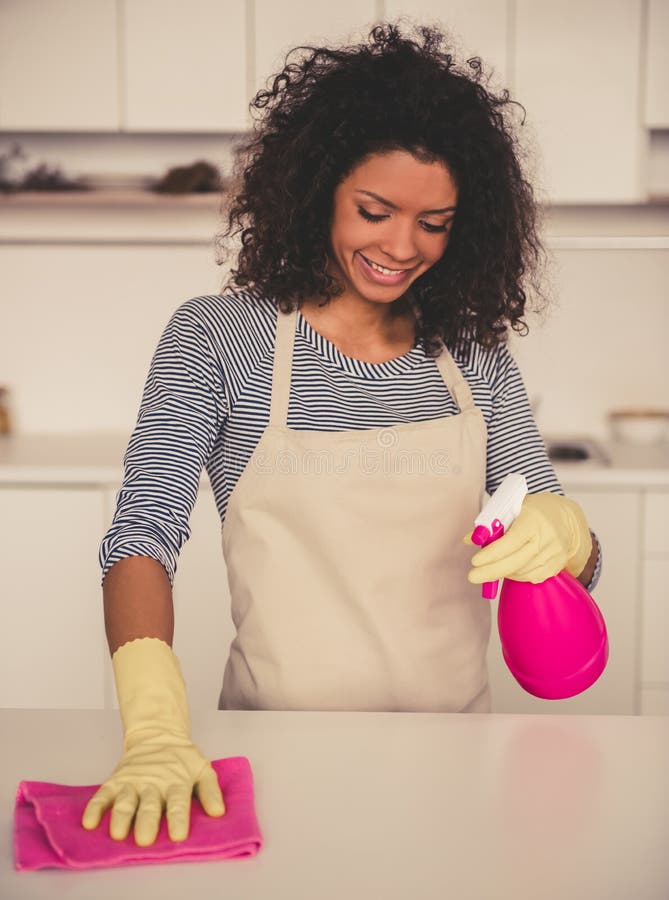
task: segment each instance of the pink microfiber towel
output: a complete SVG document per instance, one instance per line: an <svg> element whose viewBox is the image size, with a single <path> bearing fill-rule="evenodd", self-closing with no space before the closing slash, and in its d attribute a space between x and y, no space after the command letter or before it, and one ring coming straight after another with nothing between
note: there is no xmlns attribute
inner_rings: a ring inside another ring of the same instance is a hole
<svg viewBox="0 0 669 900"><path fill-rule="evenodd" d="M110 809L105 813L98 828L92 831L85 830L80 822L87 803L100 785L70 786L44 782L20 781L16 799L14 825L15 867L20 870L33 870L51 867L77 869L171 862L229 859L256 855L262 846L262 839L255 813L252 772L248 759L242 756L212 761L226 805L226 814L218 818L207 816L196 797L192 800L189 838L182 842L174 842L169 839L164 815L156 841L150 847L138 847L131 832L125 840L117 841L109 836Z"/></svg>

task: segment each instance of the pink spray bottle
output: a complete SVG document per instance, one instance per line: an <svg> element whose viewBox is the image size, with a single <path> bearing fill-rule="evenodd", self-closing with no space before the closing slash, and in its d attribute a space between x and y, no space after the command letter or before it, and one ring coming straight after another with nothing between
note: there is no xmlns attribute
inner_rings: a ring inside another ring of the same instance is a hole
<svg viewBox="0 0 669 900"><path fill-rule="evenodd" d="M504 659L513 676L528 693L544 699L561 699L574 696L588 689L600 677L608 658L608 643L606 627L601 613L591 596L581 583L565 569L539 584L508 579L503 580L498 609L498 626ZM472 542L480 546L485 546L502 536L518 515L527 492L526 480L522 474L509 474L475 520ZM495 599L499 582L489 582L482 585L482 596L487 599Z"/></svg>

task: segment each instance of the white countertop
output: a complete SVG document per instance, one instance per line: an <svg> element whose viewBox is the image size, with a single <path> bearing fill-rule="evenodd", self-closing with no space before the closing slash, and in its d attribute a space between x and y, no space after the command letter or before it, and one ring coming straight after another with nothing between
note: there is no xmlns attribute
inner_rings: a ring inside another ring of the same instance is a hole
<svg viewBox="0 0 669 900"><path fill-rule="evenodd" d="M130 434L116 433L64 435L17 435L0 438L0 484L40 484L119 485L123 476L123 457ZM608 466L594 461L555 464L556 472L566 492L575 488L621 488L626 489L669 488L669 444L643 447L603 441L597 442L609 460ZM203 472L202 484L208 484L208 479Z"/></svg>
<svg viewBox="0 0 669 900"><path fill-rule="evenodd" d="M121 482L123 475L123 458L130 434L108 433L45 435L13 435L0 437L0 483L27 483L114 484Z"/></svg>
<svg viewBox="0 0 669 900"><path fill-rule="evenodd" d="M232 900L372 900L507 900L666 900L669 893L669 717L553 716L223 711L193 711L193 737L208 757L247 756L253 769L257 815L265 845L256 857L242 860L143 866L83 872L59 870L16 872L13 867L12 820L15 793L20 779L92 785L105 779L116 763L121 741L120 719L115 711L0 710L0 732L6 736L0 778L3 845L0 863L0 898L118 900L223 897Z"/></svg>
<svg viewBox="0 0 669 900"><path fill-rule="evenodd" d="M579 462L554 462L555 471L563 487L567 493L573 488L596 488L665 489L669 488L669 443L650 445L637 445L611 441L598 440L594 443L603 453L606 463L595 460Z"/></svg>

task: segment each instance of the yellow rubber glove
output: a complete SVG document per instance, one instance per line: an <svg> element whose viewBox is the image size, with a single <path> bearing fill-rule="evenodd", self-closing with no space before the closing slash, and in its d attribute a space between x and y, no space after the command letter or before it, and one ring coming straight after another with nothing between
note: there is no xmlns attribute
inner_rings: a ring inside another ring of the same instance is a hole
<svg viewBox="0 0 669 900"><path fill-rule="evenodd" d="M98 826L104 812L111 807L110 836L117 840L125 840L135 819L134 836L137 845L147 846L155 842L165 807L170 839L183 842L189 834L191 798L194 789L206 813L212 816L223 816L225 807L215 772L209 762L191 740L186 690L177 658L167 643L157 638L140 638L118 647L112 658L116 687L124 729L124 755L111 776L89 801L82 817L82 827L91 830Z"/></svg>
<svg viewBox="0 0 669 900"><path fill-rule="evenodd" d="M472 568L468 574L468 581L477 585L507 577L515 580L539 583L565 569L576 577L583 571L592 551L592 537L584 513L575 501L551 492L541 492L525 496L519 514L505 535L477 552L471 559ZM471 545L471 531L463 540Z"/></svg>

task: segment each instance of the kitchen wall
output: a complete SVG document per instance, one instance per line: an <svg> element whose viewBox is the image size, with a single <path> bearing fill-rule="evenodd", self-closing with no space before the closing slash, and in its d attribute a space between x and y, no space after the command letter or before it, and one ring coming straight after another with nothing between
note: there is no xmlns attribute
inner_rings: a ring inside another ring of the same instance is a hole
<svg viewBox="0 0 669 900"><path fill-rule="evenodd" d="M196 294L216 292L220 274L212 260L212 249L206 245L90 245L86 247L45 244L26 244L0 248L3 305L0 353L0 382L10 386L14 427L23 434L102 430L129 430L135 416L145 375L155 344L173 309L183 300Z"/></svg>
<svg viewBox="0 0 669 900"><path fill-rule="evenodd" d="M666 347L669 330L669 244L664 249L634 248L555 248L551 313L541 321L531 318L529 336L513 338L512 348L523 372L530 394L541 398L537 416L539 427L546 433L608 436L606 410L630 406L668 406L669 358Z"/></svg>

